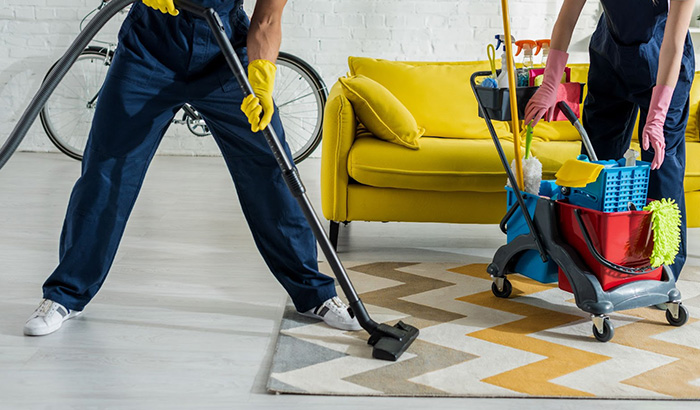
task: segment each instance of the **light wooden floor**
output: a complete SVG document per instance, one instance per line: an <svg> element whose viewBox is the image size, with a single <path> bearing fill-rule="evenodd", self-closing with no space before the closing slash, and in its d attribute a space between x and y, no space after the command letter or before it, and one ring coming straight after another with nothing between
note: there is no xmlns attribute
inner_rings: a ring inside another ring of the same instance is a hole
<svg viewBox="0 0 700 410"><path fill-rule="evenodd" d="M279 323L286 296L260 259L237 203L234 190L221 158L157 157L150 170L106 285L80 318L68 322L60 332L46 337L32 338L22 336L22 325L41 299L41 285L56 263L59 234L70 190L79 173L79 163L58 154L19 153L0 172L0 287L5 295L0 301L0 409L194 409L225 408L286 409L423 408L534 409L658 409L697 408L698 402L649 402L517 399L431 399L287 396L267 395L265 385ZM347 261L461 261L461 254L482 256L485 262L505 239L496 226L355 222L341 229L340 258ZM310 159L299 167L313 204L319 212L319 159ZM691 264L700 265L700 229L690 231Z"/></svg>

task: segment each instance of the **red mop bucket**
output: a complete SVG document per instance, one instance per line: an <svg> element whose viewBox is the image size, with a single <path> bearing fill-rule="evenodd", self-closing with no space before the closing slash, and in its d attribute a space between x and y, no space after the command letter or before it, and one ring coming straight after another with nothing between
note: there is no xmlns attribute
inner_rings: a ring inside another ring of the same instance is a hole
<svg viewBox="0 0 700 410"><path fill-rule="evenodd" d="M651 227L651 211L632 211L608 213L572 205L558 200L557 205L560 230L564 240L578 252L593 273L599 280L604 291L629 282L643 280L660 280L662 273L662 267L654 268L650 267L650 258L653 248L653 233ZM563 271L559 268L559 288L571 292L571 287Z"/></svg>

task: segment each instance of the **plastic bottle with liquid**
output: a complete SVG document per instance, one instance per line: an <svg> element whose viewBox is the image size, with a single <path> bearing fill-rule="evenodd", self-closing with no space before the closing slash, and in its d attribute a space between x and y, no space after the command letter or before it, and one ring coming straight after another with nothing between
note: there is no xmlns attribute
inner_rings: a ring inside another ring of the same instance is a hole
<svg viewBox="0 0 700 410"><path fill-rule="evenodd" d="M501 58L501 70L496 79L499 88L508 88L509 86L508 74L507 63L507 57L504 51Z"/></svg>
<svg viewBox="0 0 700 410"><path fill-rule="evenodd" d="M541 62L536 67L545 67L546 65L548 55L551 43L551 39L541 39L536 41L537 47L535 53L537 55L542 52Z"/></svg>
<svg viewBox="0 0 700 410"><path fill-rule="evenodd" d="M537 45L535 41L531 40L519 40L514 43L517 47L516 56L523 52L523 57L522 68L517 70L518 74L517 81L517 87L525 87L529 85L529 72L534 66L533 51Z"/></svg>
<svg viewBox="0 0 700 410"><path fill-rule="evenodd" d="M497 41L496 50L503 44L503 52L501 56L501 70L496 79L499 88L508 88L509 86L507 63L507 57L505 47L505 35L499 34L494 37ZM514 44L515 38L511 34L511 40Z"/></svg>

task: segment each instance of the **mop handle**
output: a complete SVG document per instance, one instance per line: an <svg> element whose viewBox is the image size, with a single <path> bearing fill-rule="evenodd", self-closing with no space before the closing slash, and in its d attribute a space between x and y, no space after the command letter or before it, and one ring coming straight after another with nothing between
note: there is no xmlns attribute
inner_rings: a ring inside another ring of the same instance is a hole
<svg viewBox="0 0 700 410"><path fill-rule="evenodd" d="M512 49L512 39L511 35L508 2L507 0L501 0L504 30L505 46L505 51L507 58L507 67L501 69L507 69L511 118L511 124L514 141L513 140L514 148L517 185L513 185L519 189L524 189L524 176L520 151L520 122L518 112L517 102L516 79Z"/></svg>
<svg viewBox="0 0 700 410"><path fill-rule="evenodd" d="M516 198L518 207L522 210L524 218L526 222L538 251L543 262L548 262L548 257L543 245L538 231L524 201L523 196L517 184L516 178L509 165L504 151L496 132L489 114L484 106L476 87L475 78L483 76L488 76L490 72L482 71L477 71L472 74L470 78L470 83L479 107L485 121L500 160L503 166ZM501 223L501 230L505 232L505 222L513 215L509 210ZM514 214L516 206L514 205L511 209Z"/></svg>

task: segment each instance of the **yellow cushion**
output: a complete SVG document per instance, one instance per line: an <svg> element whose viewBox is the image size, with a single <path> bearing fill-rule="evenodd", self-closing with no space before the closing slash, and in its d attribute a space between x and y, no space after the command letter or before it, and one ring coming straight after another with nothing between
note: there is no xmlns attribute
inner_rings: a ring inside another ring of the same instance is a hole
<svg viewBox="0 0 700 410"><path fill-rule="evenodd" d="M555 179L555 174L567 160L574 159L580 154L581 148L581 141L553 141L547 142L533 141L531 150L533 155L537 157L543 165L543 179Z"/></svg>
<svg viewBox="0 0 700 410"><path fill-rule="evenodd" d="M686 141L700 141L700 126L698 118L700 114L700 71L695 71L694 80L691 87L689 99L690 103L690 113L687 124L685 136L686 136Z"/></svg>
<svg viewBox="0 0 700 410"><path fill-rule="evenodd" d="M684 190L687 192L696 191L700 191L700 161L696 160L700 157L700 142L686 142L686 168L684 182Z"/></svg>
<svg viewBox="0 0 700 410"><path fill-rule="evenodd" d="M700 190L695 192L686 192L685 198L686 200L687 224L689 228L694 228L700 227Z"/></svg>
<svg viewBox="0 0 700 410"><path fill-rule="evenodd" d="M355 140L348 157L348 174L360 184L378 187L436 191L459 191L500 192L504 190L506 175L498 157L497 152L491 140L455 139L421 137L421 150L407 151L398 146L373 138L363 138ZM504 140L502 144L510 162L513 156L513 144Z"/></svg>
<svg viewBox="0 0 700 410"><path fill-rule="evenodd" d="M413 149L419 149L418 140L426 130L418 126L415 119L402 103L380 84L362 75L357 75L347 78L340 78L339 81L343 88L343 92L347 99L353 104L353 108L360 122L365 125L371 133L381 139Z"/></svg>
<svg viewBox="0 0 700 410"><path fill-rule="evenodd" d="M476 71L490 70L488 62L400 62L360 57L349 57L349 68L352 75L364 75L378 82L388 89L398 100L402 102L415 118L418 124L426 129L425 135L452 138L491 138L483 118L478 117L478 106L469 81L471 74ZM510 134L507 122L493 122L499 138Z"/></svg>
<svg viewBox="0 0 700 410"><path fill-rule="evenodd" d="M548 122L541 120L537 124L533 129L533 140L540 141L581 141L580 135L573 125L567 121L558 121Z"/></svg>
<svg viewBox="0 0 700 410"><path fill-rule="evenodd" d="M344 219L335 220L385 221L463 223L496 224L501 220L506 211L506 196L505 191L488 193L469 191L458 191L446 192L374 187L358 184L349 184L348 189L348 198L347 202L348 212Z"/></svg>

